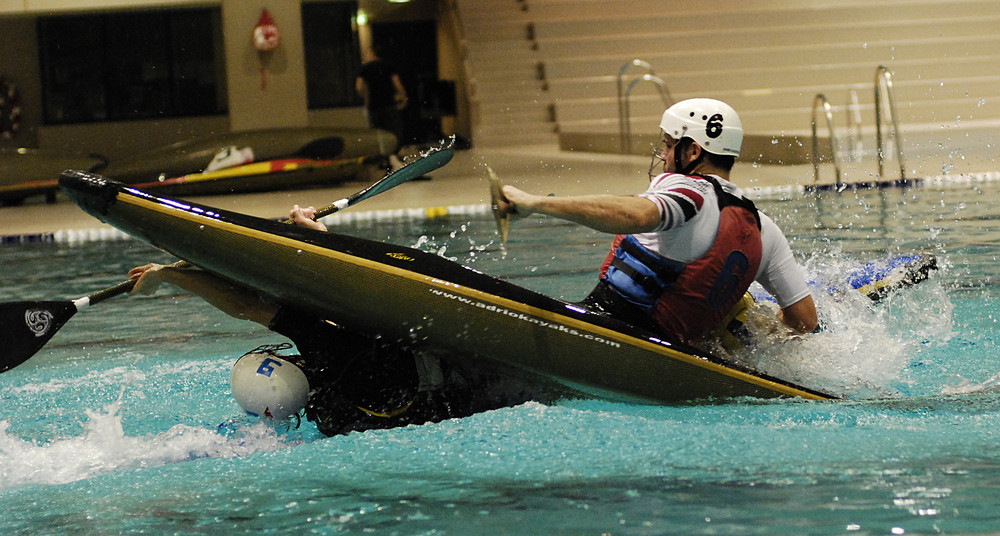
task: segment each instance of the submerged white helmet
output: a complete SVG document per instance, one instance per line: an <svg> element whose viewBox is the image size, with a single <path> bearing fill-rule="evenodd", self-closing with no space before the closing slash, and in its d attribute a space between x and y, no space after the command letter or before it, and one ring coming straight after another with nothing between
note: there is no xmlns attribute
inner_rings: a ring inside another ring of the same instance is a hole
<svg viewBox="0 0 1000 536"><path fill-rule="evenodd" d="M721 101L705 98L695 98L677 102L665 111L661 120L660 127L663 133L677 140L687 137L693 139L707 152L719 155L739 156L743 137L743 130L740 118L732 107Z"/></svg>
<svg viewBox="0 0 1000 536"><path fill-rule="evenodd" d="M273 351L257 349L242 356L233 366L230 377L231 391L238 404L250 415L282 419L297 413L305 406L309 392L309 385L305 374L298 366Z"/></svg>

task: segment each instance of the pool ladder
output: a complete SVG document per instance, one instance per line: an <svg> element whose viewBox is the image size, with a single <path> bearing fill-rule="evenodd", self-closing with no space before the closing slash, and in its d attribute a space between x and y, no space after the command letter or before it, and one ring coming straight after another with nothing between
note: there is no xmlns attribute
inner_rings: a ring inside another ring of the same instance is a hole
<svg viewBox="0 0 1000 536"><path fill-rule="evenodd" d="M891 73L883 64L876 68L874 88L876 136L876 150L879 181L884 175L884 167L885 151L882 131L883 119L883 100L888 106L888 118L891 123L896 155L899 165L900 181L905 181L905 170L902 141L893 90ZM833 123L832 107L824 94L820 93L814 97L812 113L812 160L815 182L819 182L819 147L817 115L821 108L825 117L831 146L831 156L835 171L836 187L842 187L842 177L839 157L836 151L839 145ZM850 141L852 154L854 150L855 134L860 140L860 120L855 92L852 91L852 102L849 106L848 127L851 134Z"/></svg>
<svg viewBox="0 0 1000 536"><path fill-rule="evenodd" d="M617 79L617 93L619 117L619 130L620 152L624 154L630 153L632 149L630 98L632 92L637 85L647 82L655 85L666 108L672 105L674 101L663 79L656 75L649 63L640 59L634 59L620 68ZM631 80L626 87L625 80L626 74L633 68L638 68L645 70L643 74Z"/></svg>

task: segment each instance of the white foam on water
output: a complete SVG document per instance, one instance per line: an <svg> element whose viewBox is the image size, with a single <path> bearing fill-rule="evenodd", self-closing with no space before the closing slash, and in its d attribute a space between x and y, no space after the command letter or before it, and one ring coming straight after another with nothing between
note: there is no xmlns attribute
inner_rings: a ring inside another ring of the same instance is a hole
<svg viewBox="0 0 1000 536"><path fill-rule="evenodd" d="M120 385L132 381L140 381L146 378L144 373L131 367L120 366L107 369L89 371L82 375L63 378L55 378L42 382L27 383L23 385L8 387L5 391L12 395L27 395L50 394L84 387L90 390Z"/></svg>
<svg viewBox="0 0 1000 536"><path fill-rule="evenodd" d="M828 291L814 291L813 296L821 313L822 332L806 336L791 335L777 320L777 304L764 302L755 307L747 322L752 333L771 333L768 337L757 337L758 345L751 352L740 355L739 360L766 374L835 395L850 398L876 398L900 396L895 384L904 381L904 371L911 363L913 356L922 345L946 344L952 334L952 305L945 290L932 278L913 287L902 289L876 304L859 292L848 288L843 276L859 265L856 261L839 254L815 254L806 264L809 278Z"/></svg>
<svg viewBox="0 0 1000 536"><path fill-rule="evenodd" d="M205 371L205 362L161 365L147 372L124 366L89 372L76 377L56 379L9 388L9 394L50 396L57 393L70 391L119 389L117 399L99 410L83 407L82 432L78 435L58 435L38 438L39 430L33 429L34 439L25 439L10 431L11 420L0 421L0 488L34 485L63 484L115 472L159 466L201 458L228 458L280 450L299 443L291 440L281 430L284 423L275 424L253 419L237 420L217 429L178 424L160 433L128 436L122 424L122 405L127 393L136 394L136 384L143 384L139 389L140 397L146 397L141 391L150 387L149 378L165 376L191 369Z"/></svg>
<svg viewBox="0 0 1000 536"><path fill-rule="evenodd" d="M982 382L975 382L962 378L958 378L959 382L955 385L950 385L945 387L942 394L950 396L957 395L988 394L993 394L1000 393L1000 370L997 373Z"/></svg>
<svg viewBox="0 0 1000 536"><path fill-rule="evenodd" d="M293 444L266 423L258 421L244 423L228 434L215 430L179 424L164 432L146 435L129 436L124 431L120 411L121 401L117 400L100 410L85 409L86 419L83 423L83 433L78 436L56 437L43 441L31 441L20 438L8 431L11 421L0 421L0 487L62 484L94 477L114 472L153 467L205 457L216 458L240 457L256 453L281 450Z"/></svg>

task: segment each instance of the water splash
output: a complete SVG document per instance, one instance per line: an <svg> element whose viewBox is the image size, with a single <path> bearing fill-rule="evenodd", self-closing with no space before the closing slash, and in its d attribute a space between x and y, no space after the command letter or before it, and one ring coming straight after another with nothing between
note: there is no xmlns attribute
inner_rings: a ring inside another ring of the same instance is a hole
<svg viewBox="0 0 1000 536"><path fill-rule="evenodd" d="M859 265L855 259L828 253L814 255L806 264L809 278L817 283L813 294L823 327L821 332L804 336L790 334L779 322L777 304L761 302L749 315L747 324L752 333L769 333L768 337L758 337L758 343L752 350L737 356L738 360L762 372L798 384L852 399L899 397L906 388L905 372L921 347L946 344L952 336L952 305L944 289L933 279L911 288L900 290L879 303L873 303L869 298L845 285L843 276Z"/></svg>
<svg viewBox="0 0 1000 536"><path fill-rule="evenodd" d="M430 155L440 151L453 148L455 146L457 138L454 134L441 140L437 143L423 149L412 155L405 155L402 159L403 164L406 165L410 164Z"/></svg>
<svg viewBox="0 0 1000 536"><path fill-rule="evenodd" d="M0 488L10 488L28 485L48 485L63 484L120 471L160 466L204 457L219 458L240 457L259 452L277 451L294 445L262 421L246 424L230 434L221 434L213 430L184 425L176 425L162 433L140 436L129 436L125 433L120 412L122 403L120 399L99 410L87 409L83 432L80 436L58 437L42 442L34 442L22 439L9 431L10 421L0 421Z"/></svg>
<svg viewBox="0 0 1000 536"><path fill-rule="evenodd" d="M943 390L942 394L947 396L960 395L983 394L993 394L1000 393L1000 370L998 372L986 380L982 382L977 383L961 377L955 377L959 381L954 385L946 386Z"/></svg>

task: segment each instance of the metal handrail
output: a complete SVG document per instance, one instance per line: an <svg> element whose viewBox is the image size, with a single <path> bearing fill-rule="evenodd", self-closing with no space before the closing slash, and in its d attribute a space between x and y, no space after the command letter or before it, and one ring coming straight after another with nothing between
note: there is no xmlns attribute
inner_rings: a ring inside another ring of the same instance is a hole
<svg viewBox="0 0 1000 536"><path fill-rule="evenodd" d="M861 107L857 91L852 88L849 93L849 101L847 105L847 126L848 138L846 143L848 150L848 162L856 162L861 160L863 155L862 138L862 126Z"/></svg>
<svg viewBox="0 0 1000 536"><path fill-rule="evenodd" d="M815 96L812 111L812 153L811 157L814 173L814 182L819 182L819 142L817 132L817 112L821 106L825 114L831 147L832 163L834 164L836 184L838 188L842 185L840 161L837 154L838 142L833 122L832 107L824 94L820 93Z"/></svg>
<svg viewBox="0 0 1000 536"><path fill-rule="evenodd" d="M619 129L620 153L626 153L630 150L631 144L631 136L630 132L626 133L626 124L630 122L626 117L625 110L628 106L625 100L624 79L626 72L635 67L644 69L646 75L653 75L654 71L649 63L643 60L636 58L625 64L620 68L617 79L617 95L619 119Z"/></svg>
<svg viewBox="0 0 1000 536"><path fill-rule="evenodd" d="M626 152L631 150L632 145L630 109L629 98L633 89L639 84L645 82L651 82L656 86L659 92L661 99L667 108L673 103L673 99L668 90L665 83L660 77L650 74L646 74L641 77L634 80L630 83L624 94L624 122L625 136L624 136Z"/></svg>
<svg viewBox="0 0 1000 536"><path fill-rule="evenodd" d="M620 152L624 154L631 150L632 143L630 109L629 99L632 91L639 83L650 82L656 86L663 102L667 107L673 103L673 99L663 79L655 75L650 63L640 59L634 59L622 66L618 74L617 83L618 100ZM643 75L632 80L626 89L624 85L625 74L634 67L639 67L646 71Z"/></svg>
<svg viewBox="0 0 1000 536"><path fill-rule="evenodd" d="M884 65L879 65L876 70L875 88L876 150L878 162L878 179L882 178L884 174L884 149L882 131L882 99L882 87L885 86L885 97L888 102L890 120L892 125L897 159L899 163L900 180L905 180L905 170L903 154L903 149L890 72Z"/></svg>

